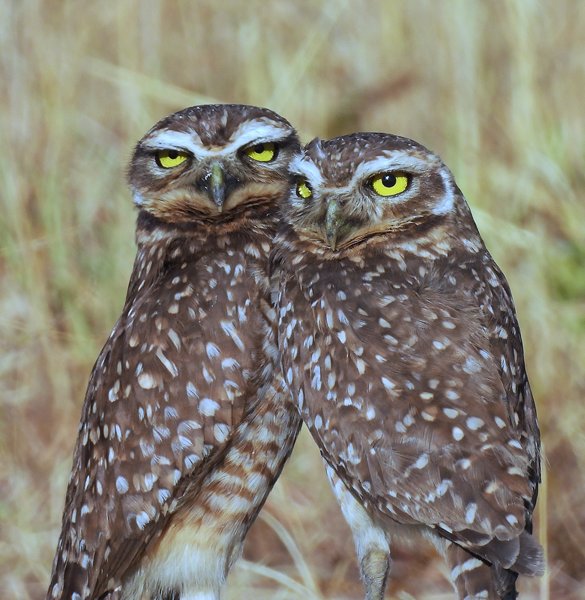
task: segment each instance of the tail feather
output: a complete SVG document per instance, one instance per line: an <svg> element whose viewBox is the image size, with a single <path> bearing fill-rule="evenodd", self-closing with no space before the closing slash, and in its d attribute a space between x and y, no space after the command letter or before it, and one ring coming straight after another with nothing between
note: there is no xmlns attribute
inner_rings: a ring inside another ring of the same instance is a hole
<svg viewBox="0 0 585 600"><path fill-rule="evenodd" d="M515 600L518 596L516 589L516 581L518 577L518 573L504 569L498 565L493 565L491 568L491 575L493 579L498 597L502 600Z"/></svg>
<svg viewBox="0 0 585 600"><path fill-rule="evenodd" d="M533 576L541 576L544 572L545 565L543 548L530 533L523 531L518 537L510 540L503 540L493 539L484 546L469 548L471 552L475 553L493 564L499 565L505 569L508 569L522 575Z"/></svg>
<svg viewBox="0 0 585 600"><path fill-rule="evenodd" d="M464 548L454 543L450 543L447 550L447 556L451 569L451 577L460 599L480 597L501 600L513 600L517 599L516 581L519 574L530 576L539 576L544 573L545 565L543 548L529 532L525 531L516 538L509 540L494 539L482 546Z"/></svg>
<svg viewBox="0 0 585 600"><path fill-rule="evenodd" d="M545 569L545 561L543 548L531 534L525 531L521 534L519 539L520 543L519 553L516 562L512 565L511 569L521 574L532 576L543 576Z"/></svg>
<svg viewBox="0 0 585 600"><path fill-rule="evenodd" d="M493 575L492 568L489 564L474 556L460 546L450 543L447 549L447 559L451 569L451 579L460 600L471 598L487 598L494 600L502 598L499 592L496 579ZM508 594L515 593L515 580L509 580L507 587ZM514 599L515 595L509 595L505 598Z"/></svg>

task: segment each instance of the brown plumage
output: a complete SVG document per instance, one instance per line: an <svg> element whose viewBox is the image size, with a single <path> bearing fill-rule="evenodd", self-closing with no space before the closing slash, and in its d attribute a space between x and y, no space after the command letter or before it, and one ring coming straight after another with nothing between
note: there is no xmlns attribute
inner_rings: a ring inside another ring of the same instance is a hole
<svg viewBox="0 0 585 600"><path fill-rule="evenodd" d="M290 164L294 182L283 206L287 223L277 238L275 266L279 272L279 342L285 379L303 417L326 460L332 485L354 534L368 600L382 599L390 560L390 537L395 533L409 538L421 533L446 554L459 598L514 598L516 574L540 575L544 567L542 549L530 533L540 474L540 444L535 408L524 365L521 337L508 284L482 242L465 199L442 160L417 143L394 135L353 134L328 141L315 140Z"/></svg>
<svg viewBox="0 0 585 600"><path fill-rule="evenodd" d="M284 401L282 384L275 372L274 314L269 302L267 263L277 219L275 206L287 187L287 165L299 142L290 123L269 110L241 105L211 105L187 108L157 123L136 146L128 177L139 212L136 235L138 250L123 311L93 369L85 399L48 599L214 600L232 563L239 555L244 538L289 455L301 421Z"/></svg>

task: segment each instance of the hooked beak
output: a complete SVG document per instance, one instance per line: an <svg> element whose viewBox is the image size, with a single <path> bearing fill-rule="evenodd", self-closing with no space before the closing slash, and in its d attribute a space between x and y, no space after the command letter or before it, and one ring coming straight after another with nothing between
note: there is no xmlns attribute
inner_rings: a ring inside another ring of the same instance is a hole
<svg viewBox="0 0 585 600"><path fill-rule="evenodd" d="M325 220L325 230L327 242L332 250L336 250L340 226L343 222L340 208L338 204L335 200L330 200L327 205Z"/></svg>
<svg viewBox="0 0 585 600"><path fill-rule="evenodd" d="M225 180L223 168L219 163L213 163L211 167L209 185L209 193L211 198L218 208L220 212L223 210L226 194Z"/></svg>
<svg viewBox="0 0 585 600"><path fill-rule="evenodd" d="M229 194L238 183L238 180L226 174L222 165L220 162L213 162L210 167L208 172L204 175L202 179L197 182L197 187L206 192L209 197L216 206L220 212L222 212L226 199Z"/></svg>

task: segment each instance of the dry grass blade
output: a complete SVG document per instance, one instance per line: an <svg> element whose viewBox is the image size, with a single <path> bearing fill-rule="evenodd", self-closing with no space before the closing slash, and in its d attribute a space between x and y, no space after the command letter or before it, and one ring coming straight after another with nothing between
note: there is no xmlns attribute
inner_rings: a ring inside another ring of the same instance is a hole
<svg viewBox="0 0 585 600"><path fill-rule="evenodd" d="M299 583L290 577L274 569L257 563L253 563L242 559L238 564L238 569L249 572L278 583L287 590L294 593L294 595L287 594L277 597L288 598L305 598L311 600L323 600L323 596L315 592L315 590ZM272 590L269 597L274 598L276 593Z"/></svg>
<svg viewBox="0 0 585 600"><path fill-rule="evenodd" d="M304 586L314 594L318 594L318 588L310 569L297 544L291 535L278 519L271 515L267 510L260 514L260 519L267 523L277 535L284 545L289 553L302 579Z"/></svg>
<svg viewBox="0 0 585 600"><path fill-rule="evenodd" d="M275 82L273 95L270 97L269 104L280 106L281 110L288 111L295 100L295 92L302 84L303 77L307 72L313 62L317 60L326 46L329 36L341 17L349 8L348 0L344 0L340 2L323 4L321 13L317 21L316 26L311 28L309 35L303 36L302 41L292 59L287 63Z"/></svg>
<svg viewBox="0 0 585 600"><path fill-rule="evenodd" d="M124 91L124 89L132 89L134 93L138 92L146 97L150 97L157 101L170 106L189 106L198 104L217 103L220 99L189 90L136 71L95 58L89 60L87 67L88 74L112 84Z"/></svg>

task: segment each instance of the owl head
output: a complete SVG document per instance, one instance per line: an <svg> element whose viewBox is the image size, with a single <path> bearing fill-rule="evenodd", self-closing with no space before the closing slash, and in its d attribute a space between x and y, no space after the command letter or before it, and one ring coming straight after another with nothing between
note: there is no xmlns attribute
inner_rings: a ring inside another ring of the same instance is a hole
<svg viewBox="0 0 585 600"><path fill-rule="evenodd" d="M467 209L466 203L456 185L451 173L438 156L412 140L384 133L358 133L327 140L314 139L290 162L291 183L284 210L295 232L322 252L338 254L381 239L385 243L410 244L429 237L434 229Z"/></svg>
<svg viewBox="0 0 585 600"><path fill-rule="evenodd" d="M261 204L272 204L285 193L288 185L287 167L291 158L300 148L296 132L288 121L268 109L251 106L226 104L193 106L175 113L159 121L137 144L129 168L129 180L136 206L161 220L175 223L214 219L229 219L231 215L254 208Z"/></svg>

